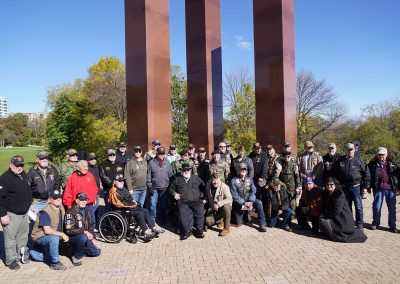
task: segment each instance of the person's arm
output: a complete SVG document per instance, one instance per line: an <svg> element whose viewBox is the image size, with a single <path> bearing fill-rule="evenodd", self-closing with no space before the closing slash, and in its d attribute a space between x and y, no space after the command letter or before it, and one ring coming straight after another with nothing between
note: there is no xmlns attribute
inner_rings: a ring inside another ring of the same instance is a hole
<svg viewBox="0 0 400 284"><path fill-rule="evenodd" d="M69 208L72 206L73 200L75 200L74 195L73 197L72 186L72 182L73 184L72 177L74 176L70 175L72 176L67 180L67 184L66 184L63 196L63 204Z"/></svg>
<svg viewBox="0 0 400 284"><path fill-rule="evenodd" d="M133 174L133 166L132 168L133 160L132 162L131 160L126 163L124 171L124 176L126 179L126 184L127 188L130 192L133 191L132 180L133 182L131 174Z"/></svg>
<svg viewBox="0 0 400 284"><path fill-rule="evenodd" d="M362 177L361 185L361 189L365 190L370 188L370 172L367 166L364 161L360 159L360 165Z"/></svg>
<svg viewBox="0 0 400 284"><path fill-rule="evenodd" d="M58 169L56 167L52 166L52 169L54 176L55 181L54 186L54 190L59 190L61 186L60 179L60 175Z"/></svg>
<svg viewBox="0 0 400 284"><path fill-rule="evenodd" d="M247 158L246 165L247 165L248 177L252 179L253 179L254 175L254 167L252 162L251 159Z"/></svg>
<svg viewBox="0 0 400 284"><path fill-rule="evenodd" d="M4 203L5 202L4 199L7 194L7 188L4 184L3 180L0 177L0 210L1 224L4 225L8 225L9 223L9 216L8 216L6 207Z"/></svg>
<svg viewBox="0 0 400 284"><path fill-rule="evenodd" d="M256 188L254 184L253 180L251 180L251 191L249 195L248 201L250 202L254 202L256 199Z"/></svg>
<svg viewBox="0 0 400 284"><path fill-rule="evenodd" d="M344 205L345 207L345 202L347 202L345 198L343 192L338 198L334 198L333 201L333 205L332 212L328 212L329 215L331 216L335 216L340 215L343 210Z"/></svg>
<svg viewBox="0 0 400 284"><path fill-rule="evenodd" d="M287 191L285 188L282 188L281 191L282 191L281 200L281 205L279 209L284 210L288 209L288 208L290 204Z"/></svg>
<svg viewBox="0 0 400 284"><path fill-rule="evenodd" d="M99 174L100 176L100 177L103 187L105 186L107 187L111 187L113 182L110 178L110 177L107 176L102 165L101 164L99 168L100 172Z"/></svg>
<svg viewBox="0 0 400 284"><path fill-rule="evenodd" d="M68 235L67 235L63 232L58 231L54 229L49 226L43 226L43 230L46 235L55 235L61 237L66 243L69 239Z"/></svg>
<svg viewBox="0 0 400 284"><path fill-rule="evenodd" d="M268 172L269 168L267 156L266 155L262 155L262 159L261 174L261 178L265 179L266 181L268 178Z"/></svg>

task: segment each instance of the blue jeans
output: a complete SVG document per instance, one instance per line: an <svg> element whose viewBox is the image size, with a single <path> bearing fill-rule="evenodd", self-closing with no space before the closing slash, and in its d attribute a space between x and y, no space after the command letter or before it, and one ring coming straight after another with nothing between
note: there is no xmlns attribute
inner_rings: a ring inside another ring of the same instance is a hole
<svg viewBox="0 0 400 284"><path fill-rule="evenodd" d="M169 208L170 198L170 196L166 189L162 190L158 190L154 189L153 193L150 197L149 208L150 215L154 220L158 219L163 223L165 223Z"/></svg>
<svg viewBox="0 0 400 284"><path fill-rule="evenodd" d="M374 192L374 199L372 208L373 212L373 220L372 225L376 226L380 225L381 211L381 209L383 204L383 200L385 197L388 210L388 222L389 228L393 229L396 228L396 193L392 190L382 190L380 189Z"/></svg>
<svg viewBox="0 0 400 284"><path fill-rule="evenodd" d="M147 191L147 189L145 188L141 189L135 189L131 197L136 200L141 207L144 207Z"/></svg>
<svg viewBox="0 0 400 284"><path fill-rule="evenodd" d="M34 208L34 212L36 215L48 204L48 200L46 199L47 200L33 201L32 204Z"/></svg>
<svg viewBox="0 0 400 284"><path fill-rule="evenodd" d="M68 242L71 246L73 250L73 256L78 259L82 258L85 254L87 256L94 257L98 256L101 254L101 250L94 245L91 240L90 241L86 235L87 234L82 233L74 236L70 236Z"/></svg>
<svg viewBox="0 0 400 284"><path fill-rule="evenodd" d="M45 235L34 242L33 250L32 248L30 251L30 255L33 260L48 263L58 263L59 261L59 247L60 237L56 235Z"/></svg>
<svg viewBox="0 0 400 284"><path fill-rule="evenodd" d="M266 220L265 213L263 207L262 201L258 199L256 199L253 203L253 207L255 208L257 212L260 225L266 225ZM246 210L241 210L241 205L234 203L233 214L235 223L239 225L243 223L243 216Z"/></svg>
<svg viewBox="0 0 400 284"><path fill-rule="evenodd" d="M96 210L98 209L99 205L99 197L97 194L96 200L96 204L91 204L87 205L87 208L90 215L91 221L92 222L91 227L92 229L96 228Z"/></svg>
<svg viewBox="0 0 400 284"><path fill-rule="evenodd" d="M280 216L284 217L283 218L282 228L288 228L291 223L292 211L293 210L289 207L285 210L282 211L284 212L280 215L278 215L278 211L273 211L271 212L271 216L269 222L269 227L275 227L278 221Z"/></svg>
<svg viewBox="0 0 400 284"><path fill-rule="evenodd" d="M345 193L346 199L351 210L352 210L352 203L354 200L356 215L356 224L359 225L363 225L363 214L362 195L361 191L360 186L355 186L357 187L344 187L343 192Z"/></svg>

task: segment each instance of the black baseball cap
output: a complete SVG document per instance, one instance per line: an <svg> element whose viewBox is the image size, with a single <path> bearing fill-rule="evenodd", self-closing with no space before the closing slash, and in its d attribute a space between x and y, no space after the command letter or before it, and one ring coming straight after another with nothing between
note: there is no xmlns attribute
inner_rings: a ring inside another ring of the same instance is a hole
<svg viewBox="0 0 400 284"><path fill-rule="evenodd" d="M84 192L80 192L76 195L76 199L79 199L81 201L87 201L88 198L86 193Z"/></svg>

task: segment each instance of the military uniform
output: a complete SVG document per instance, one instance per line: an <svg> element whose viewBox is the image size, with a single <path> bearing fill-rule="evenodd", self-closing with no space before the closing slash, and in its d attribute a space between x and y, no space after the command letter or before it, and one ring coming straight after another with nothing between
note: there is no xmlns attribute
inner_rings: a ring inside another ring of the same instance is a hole
<svg viewBox="0 0 400 284"><path fill-rule="evenodd" d="M221 153L221 160L225 162L228 166L230 169L232 162L233 158L232 154L231 154L227 152L223 153Z"/></svg>
<svg viewBox="0 0 400 284"><path fill-rule="evenodd" d="M207 181L210 180L211 176L215 174L217 174L222 182L228 184L228 183L230 179L230 171L229 167L227 163L223 161L220 161L217 163L213 161L209 164L209 166L207 180Z"/></svg>
<svg viewBox="0 0 400 284"><path fill-rule="evenodd" d="M268 171L267 178L268 176L268 181L271 181L279 177L280 173L280 172L282 169L282 167L280 163L278 163L279 156L276 154L273 156L268 156Z"/></svg>
<svg viewBox="0 0 400 284"><path fill-rule="evenodd" d="M62 189L64 189L67 181L70 176L71 176L73 172L77 170L77 163L76 163L73 165L70 164L70 162L69 162L62 164L59 168L60 178L60 182Z"/></svg>
<svg viewBox="0 0 400 284"><path fill-rule="evenodd" d="M280 173L279 178L286 186L288 193L290 202L290 206L291 206L294 211L295 209L297 204L296 203L296 188L300 187L301 183L300 184L300 179L299 172L297 164L293 161L284 161L282 165L282 169Z"/></svg>
<svg viewBox="0 0 400 284"><path fill-rule="evenodd" d="M192 168L191 172L193 173L191 174L197 174L197 170L195 166L195 161L194 163L193 159L189 158L188 160L181 160L183 159L178 160L173 163L172 164L172 169L174 174L180 173L182 168L182 165L186 163L187 164Z"/></svg>

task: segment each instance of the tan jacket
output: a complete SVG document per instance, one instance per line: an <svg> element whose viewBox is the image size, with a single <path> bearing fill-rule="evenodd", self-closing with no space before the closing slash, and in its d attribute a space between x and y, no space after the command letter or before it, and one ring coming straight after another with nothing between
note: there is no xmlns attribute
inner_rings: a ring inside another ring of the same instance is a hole
<svg viewBox="0 0 400 284"><path fill-rule="evenodd" d="M40 215L41 212L43 211L47 213L49 215L51 224L50 225L51 229L57 230L58 225L60 218L59 214L61 214L61 227L63 230L63 225L65 213L64 207L60 205L60 209L58 212L50 203L46 205L42 211L40 211L35 221L34 227L33 227L31 235L32 240L35 241L42 237L46 235L42 227L39 227Z"/></svg>
<svg viewBox="0 0 400 284"><path fill-rule="evenodd" d="M313 152L311 155L310 168L311 173L307 176L307 169L308 153L306 152L299 157L298 165L299 163L299 171L301 178L304 178L311 175L312 179L317 179L321 177L322 176L324 167L323 162L322 156L317 152Z"/></svg>
<svg viewBox="0 0 400 284"><path fill-rule="evenodd" d="M231 192L229 186L222 182L215 192L215 196L212 195L211 190L212 184L212 180L209 180L206 185L205 189L210 207L215 203L220 207L221 207L227 204L232 206L233 199L232 198Z"/></svg>

